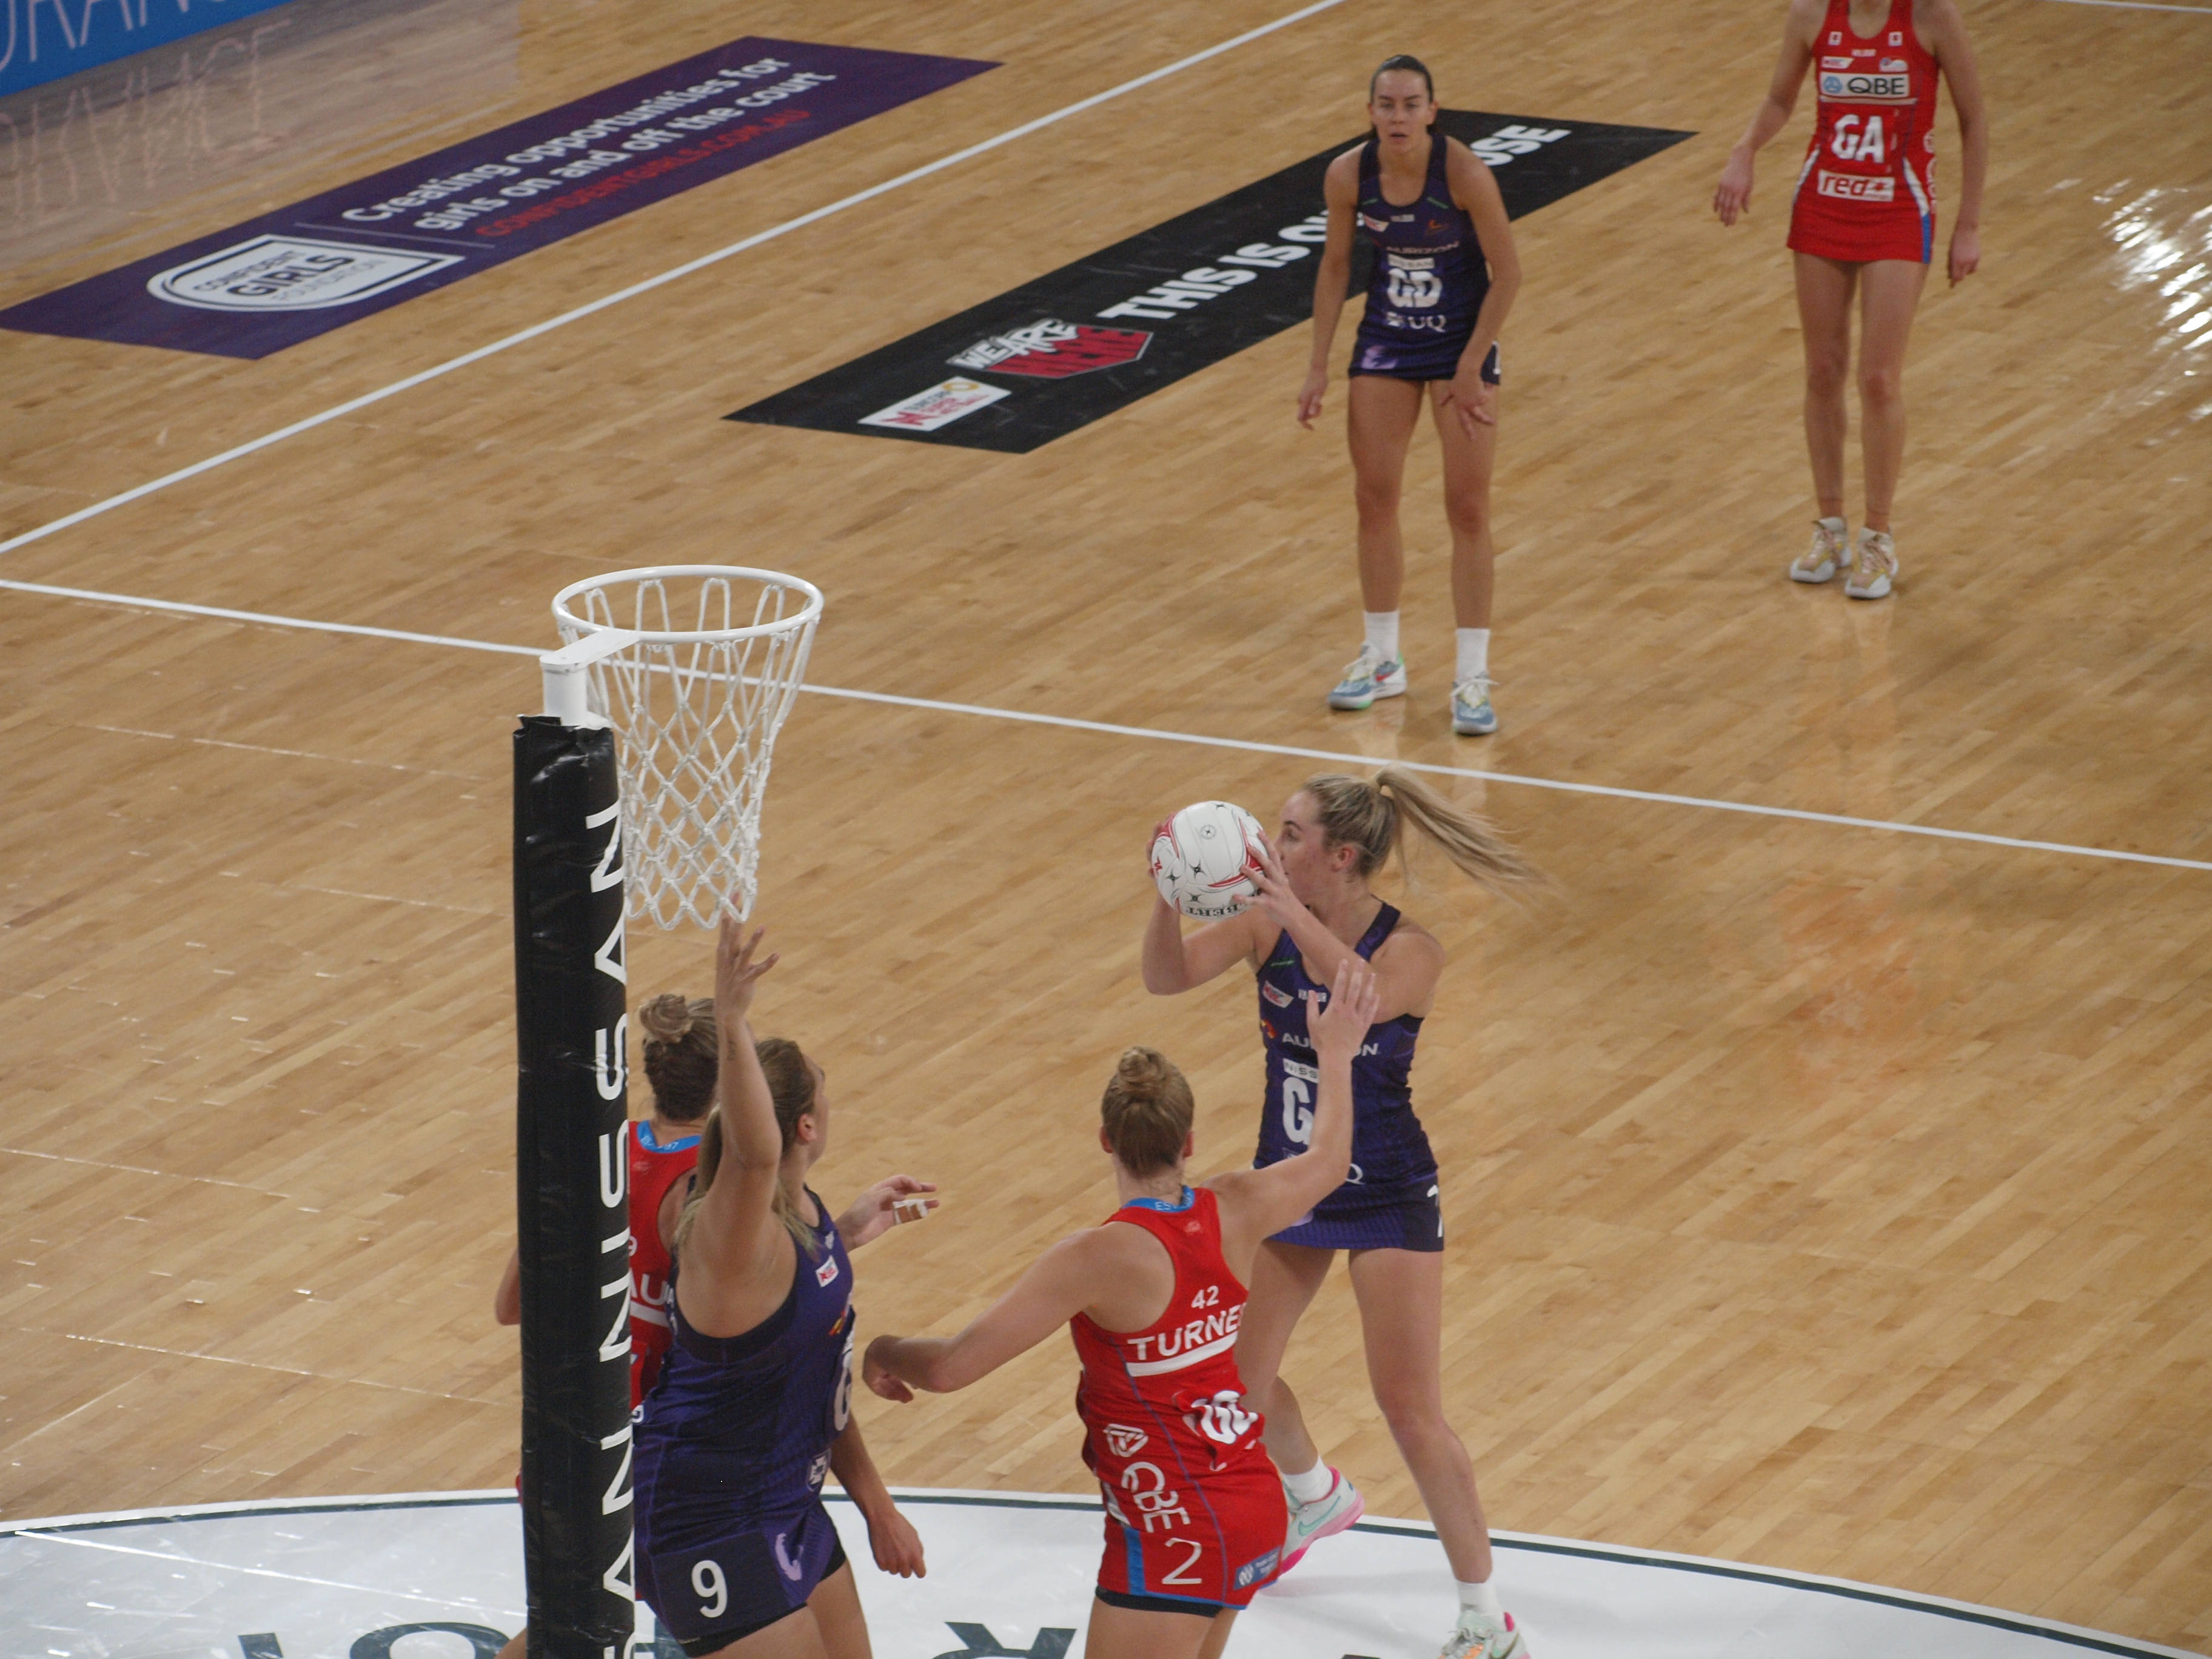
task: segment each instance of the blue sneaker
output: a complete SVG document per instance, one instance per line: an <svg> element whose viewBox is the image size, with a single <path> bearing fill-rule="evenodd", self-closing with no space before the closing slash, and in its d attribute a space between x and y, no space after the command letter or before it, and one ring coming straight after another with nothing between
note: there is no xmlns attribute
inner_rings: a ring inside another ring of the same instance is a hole
<svg viewBox="0 0 2212 1659"><path fill-rule="evenodd" d="M1485 673L1461 682L1454 686L1452 702L1452 721L1454 732L1462 735L1488 735L1496 732L1498 720L1489 696L1492 682Z"/></svg>
<svg viewBox="0 0 2212 1659"><path fill-rule="evenodd" d="M1363 643L1360 653L1345 670L1343 678L1328 694L1328 706L1340 710L1364 710L1377 700L1404 696L1408 684L1401 652L1386 662L1370 644Z"/></svg>

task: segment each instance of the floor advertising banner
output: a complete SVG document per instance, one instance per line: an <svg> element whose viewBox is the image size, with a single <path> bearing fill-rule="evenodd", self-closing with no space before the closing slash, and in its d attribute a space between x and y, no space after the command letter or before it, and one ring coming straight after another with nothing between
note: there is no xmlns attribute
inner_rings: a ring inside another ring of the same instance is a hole
<svg viewBox="0 0 2212 1659"><path fill-rule="evenodd" d="M266 356L810 142L996 67L989 62L747 37L184 245L0 311L6 329L253 359Z"/></svg>
<svg viewBox="0 0 2212 1659"><path fill-rule="evenodd" d="M734 413L727 419L1012 453L1027 453L1311 318L1314 259L1326 237L1322 178L1330 161L1358 141L1352 137L1249 185ZM1686 131L1449 110L1438 112L1438 130L1468 143L1495 172L1510 216L1521 217L1693 136ZM1364 288L1364 269L1355 264L1353 294Z"/></svg>

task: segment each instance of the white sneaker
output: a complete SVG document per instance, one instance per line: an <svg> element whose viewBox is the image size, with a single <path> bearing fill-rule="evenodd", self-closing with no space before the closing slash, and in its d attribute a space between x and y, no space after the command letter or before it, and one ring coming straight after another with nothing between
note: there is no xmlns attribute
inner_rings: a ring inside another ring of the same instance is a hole
<svg viewBox="0 0 2212 1659"><path fill-rule="evenodd" d="M1498 1620L1472 1608L1463 1608L1456 1628L1442 1650L1440 1659L1526 1659L1529 1650L1510 1613Z"/></svg>
<svg viewBox="0 0 2212 1659"><path fill-rule="evenodd" d="M1357 1490L1340 1471L1331 1468L1331 1488L1322 1498L1303 1504L1291 1498L1281 1571L1287 1572L1315 1542L1347 1529L1364 1515L1364 1501Z"/></svg>
<svg viewBox="0 0 2212 1659"><path fill-rule="evenodd" d="M1887 533L1863 527L1859 535L1856 569L1847 580L1844 590L1849 598L1875 600L1889 596L1899 568L1892 536Z"/></svg>
<svg viewBox="0 0 2212 1659"><path fill-rule="evenodd" d="M1493 683L1486 673L1480 673L1454 686L1451 710L1453 731L1458 735L1488 735L1496 732L1498 722L1490 694Z"/></svg>
<svg viewBox="0 0 2212 1659"><path fill-rule="evenodd" d="M1814 532L1811 548L1795 560L1788 568L1790 579L1799 583L1819 584L1828 582L1839 570L1848 575L1852 567L1847 524L1841 517L1831 517L1814 520Z"/></svg>
<svg viewBox="0 0 2212 1659"><path fill-rule="evenodd" d="M1402 652L1386 662L1371 644L1363 643L1359 655L1345 669L1343 677L1328 696L1330 708L1346 710L1364 710L1378 699L1405 696L1407 682Z"/></svg>

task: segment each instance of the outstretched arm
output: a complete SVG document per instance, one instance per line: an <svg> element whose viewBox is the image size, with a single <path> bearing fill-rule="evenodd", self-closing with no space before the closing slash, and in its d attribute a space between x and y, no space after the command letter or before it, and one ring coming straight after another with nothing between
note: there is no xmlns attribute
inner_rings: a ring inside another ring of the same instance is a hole
<svg viewBox="0 0 2212 1659"><path fill-rule="evenodd" d="M1731 225L1749 209L1755 154L1781 131L1790 119L1806 70L1810 63L1823 12L1821 0L1791 0L1779 57L1768 91L1741 139L1731 150L1714 198L1714 209L1724 225Z"/></svg>
<svg viewBox="0 0 2212 1659"><path fill-rule="evenodd" d="M938 1192L937 1185L901 1173L886 1177L862 1191L837 1220L836 1226L848 1250L859 1249L902 1222L919 1221L940 1206L940 1200L927 1195Z"/></svg>
<svg viewBox="0 0 2212 1659"><path fill-rule="evenodd" d="M780 960L775 954L754 961L764 929L756 929L747 939L742 925L725 916L718 937L714 1001L719 1030L719 1094L722 1154L684 1249L684 1288L714 1303L722 1300L773 1263L769 1248L781 1233L774 1214L774 1196L782 1152L781 1133L746 1017L759 979Z"/></svg>
<svg viewBox="0 0 2212 1659"><path fill-rule="evenodd" d="M1309 994L1308 1030L1315 1046L1319 1079L1310 1144L1301 1153L1262 1168L1229 1171L1208 1182L1223 1209L1224 1247L1231 1267L1243 1279L1259 1241L1291 1224L1344 1182L1350 1167L1352 1123L1352 1064L1379 1008L1376 976L1355 956L1340 965L1325 1007L1316 994Z"/></svg>
<svg viewBox="0 0 2212 1659"><path fill-rule="evenodd" d="M1041 1341L1087 1307L1097 1294L1102 1272L1111 1267L1108 1229L1091 1229L1054 1244L1001 1298L956 1336L938 1339L879 1335L870 1344L864 1358L863 1376L871 1390L888 1400L911 1401L914 1389L940 1394L966 1387Z"/></svg>

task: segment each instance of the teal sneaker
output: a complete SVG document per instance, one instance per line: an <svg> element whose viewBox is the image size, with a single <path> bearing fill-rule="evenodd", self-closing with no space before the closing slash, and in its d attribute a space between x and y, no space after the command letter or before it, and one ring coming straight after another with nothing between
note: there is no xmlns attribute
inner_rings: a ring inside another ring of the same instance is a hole
<svg viewBox="0 0 2212 1659"><path fill-rule="evenodd" d="M1496 732L1498 722L1490 696L1492 683L1487 674L1480 674L1455 684L1452 699L1452 723L1455 732L1462 735L1488 735Z"/></svg>
<svg viewBox="0 0 2212 1659"><path fill-rule="evenodd" d="M1328 1494L1310 1503L1300 1504L1285 1491L1289 1513L1280 1571L1287 1574L1314 1543L1347 1529L1364 1516L1364 1502L1359 1493L1340 1472L1331 1468L1332 1484Z"/></svg>
<svg viewBox="0 0 2212 1659"><path fill-rule="evenodd" d="M1371 645L1364 643L1359 654L1345 670L1343 677L1328 695L1328 706L1340 710L1364 710L1377 700L1404 696L1407 687L1406 668L1401 652L1386 663Z"/></svg>

